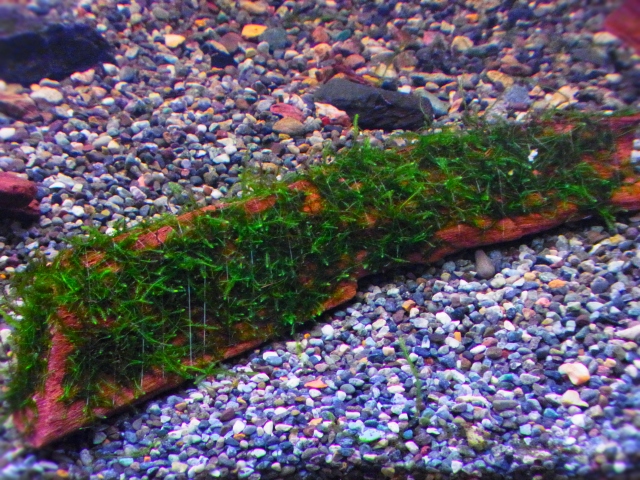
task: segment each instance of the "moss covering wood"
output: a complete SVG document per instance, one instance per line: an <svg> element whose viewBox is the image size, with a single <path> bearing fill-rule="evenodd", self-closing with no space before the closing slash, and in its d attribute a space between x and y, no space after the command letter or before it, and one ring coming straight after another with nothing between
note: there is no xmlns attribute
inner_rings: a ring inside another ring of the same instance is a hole
<svg viewBox="0 0 640 480"><path fill-rule="evenodd" d="M251 330L270 328L269 335L287 331L321 313L340 282L364 270L375 272L405 262L412 252L431 252L444 246L435 233L459 224L487 228L502 218L535 213L552 216L557 209L572 205L582 214L597 213L609 219L613 213L607 206L612 194L633 171L630 166L609 166L618 136L626 132L610 130L608 119L580 117L546 118L528 125L496 124L411 137L407 148L384 151L370 146L366 141L286 182L257 177L246 181L243 191L252 193L210 213L190 216L188 222L169 217L114 238L92 231L49 264L39 259L14 279L15 295L23 300L17 309L23 319L15 323L16 363L7 396L13 410L29 408L46 379L52 332L59 332L74 346L67 359L61 403L84 402L88 414L100 407L109 407L114 400L105 393L115 388L135 388L149 371L189 378L206 373L209 366L198 358L219 359L225 348L252 336Z"/></svg>

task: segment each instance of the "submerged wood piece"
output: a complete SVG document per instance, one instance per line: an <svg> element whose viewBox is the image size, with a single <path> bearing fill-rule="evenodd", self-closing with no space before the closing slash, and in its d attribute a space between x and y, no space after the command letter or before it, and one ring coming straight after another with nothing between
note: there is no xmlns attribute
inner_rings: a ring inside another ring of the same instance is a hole
<svg viewBox="0 0 640 480"><path fill-rule="evenodd" d="M0 172L0 216L21 219L32 219L37 218L40 214L39 202L36 199L37 188L35 183L10 172Z"/></svg>
<svg viewBox="0 0 640 480"><path fill-rule="evenodd" d="M26 440L35 447L41 447L90 424L96 418L85 410L85 403L81 401L69 403L60 400L64 397L63 381L68 367L68 359L74 348L66 333L82 328L82 322L68 311L60 310L56 313L63 328L50 327L51 347L48 353L48 375L43 388L32 397L36 408L18 412L15 416L16 425L23 431ZM507 241L511 241L558 226L568 221L583 219L591 214L580 211L576 205L567 202L556 205L552 211L520 215L502 219L476 218L473 224L454 224L435 232L436 248L426 246L406 256L405 260L414 263L432 263L458 251ZM94 410L93 415L108 416L181 384L185 380L177 375L165 375L157 369L141 373L137 388L119 388L108 378L104 379L103 397L111 400L110 405ZM194 365L201 365L230 358L250 350L279 333L275 327L268 325L250 325L240 322L230 340L222 339L213 353L192 360ZM626 176L622 186L614 191L610 199L612 205L628 210L640 210L640 177L630 169L628 155L633 137L629 134L617 140L615 151L608 160L615 169ZM322 304L323 311L333 308L353 298L357 290L357 280L371 272L359 267L347 278L335 284L329 297ZM288 185L288 190L301 192L305 195L299 211L312 217L322 211L324 202L317 188L306 179ZM135 238L130 247L133 251L157 248L166 242L177 227L165 225L147 231ZM260 198L251 198L235 204L248 215L255 215L268 210L276 204L276 196L272 195ZM230 205L223 204L203 208L177 217L177 225L187 226L203 215L215 215ZM327 268L333 270L361 264L369 252L360 249L355 255ZM361 223L364 235L374 233L378 220L375 211ZM87 267L95 265L102 259L102 253L93 251L82 260ZM640 114L623 120L613 119L621 125L636 124L640 121ZM306 265L306 275L313 276L321 268L317 265ZM115 239L118 243L127 240L130 234L126 233ZM117 270L118 264L108 267ZM300 283L305 283L306 278L300 278ZM187 359L183 364L190 364L191 360Z"/></svg>
<svg viewBox="0 0 640 480"><path fill-rule="evenodd" d="M605 21L605 28L612 33L621 39L640 53L640 0L626 0L623 4L610 14Z"/></svg>
<svg viewBox="0 0 640 480"><path fill-rule="evenodd" d="M25 430L29 425L26 440L35 447L41 447L59 439L91 423L95 417L89 416L84 410L85 404L79 401L67 406L58 401L64 393L62 386L66 368L66 360L74 348L68 338L59 331L54 329L52 337L52 346L49 354L48 365L50 374L47 378L43 390L34 396L35 410L26 410L15 415L14 419L18 429ZM153 371L144 375L137 390L131 389L115 390L112 385L106 384L105 391L112 395L113 407L99 408L92 413L96 416L110 416L121 411L134 404L142 402L183 383L185 379L177 375L165 375L160 371ZM229 347L224 352L219 360L225 360L239 355L263 343L268 337L268 330L254 339L245 341ZM213 359L202 358L202 362Z"/></svg>

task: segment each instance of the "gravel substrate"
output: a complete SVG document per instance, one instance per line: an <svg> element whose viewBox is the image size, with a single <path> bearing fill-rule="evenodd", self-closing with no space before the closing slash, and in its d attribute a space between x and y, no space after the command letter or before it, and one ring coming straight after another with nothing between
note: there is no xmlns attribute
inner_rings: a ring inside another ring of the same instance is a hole
<svg viewBox="0 0 640 480"><path fill-rule="evenodd" d="M570 225L551 233L488 252L499 273L486 281L476 274L471 252L439 264L362 284L356 300L291 338L271 343L228 365L220 375L158 399L42 452L23 449L9 419L0 428L0 479L77 478L103 479L200 478L515 478L640 477L640 332L639 239L640 217L620 216L612 231L596 223ZM320 160L324 147L343 148L353 142L353 133L312 102L316 71L341 63L361 74L383 76L385 87L425 95L432 101L438 126L458 122L465 110L522 121L530 114L553 108L608 112L628 107L640 110L640 58L601 27L605 14L615 6L593 1L529 2L486 0L381 2L340 0L268 2L127 1L63 2L43 0L31 2L40 15L71 20L78 18L96 26L115 47L117 64L80 73L60 82L45 80L30 88L0 84L0 89L30 95L42 109L42 120L27 123L0 115L0 169L18 172L37 182L42 215L35 226L0 220L0 263L2 283L38 252L53 258L84 225L110 233L122 222L131 225L165 212L177 213L185 203L211 204L240 193L239 174L250 167L279 175ZM10 364L10 329L0 329L0 372ZM280 102L299 109L302 120L283 120L270 108ZM367 131L375 145L392 145L397 141L380 131ZM228 65L227 51L238 65Z"/></svg>

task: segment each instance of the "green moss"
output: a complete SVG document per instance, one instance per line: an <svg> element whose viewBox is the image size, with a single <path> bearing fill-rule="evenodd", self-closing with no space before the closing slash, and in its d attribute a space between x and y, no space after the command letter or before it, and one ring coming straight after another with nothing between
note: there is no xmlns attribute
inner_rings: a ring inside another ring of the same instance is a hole
<svg viewBox="0 0 640 480"><path fill-rule="evenodd" d="M207 372L203 365L182 363L208 353L219 359L225 346L232 344L271 325L281 333L318 315L337 284L362 267L374 272L402 262L408 253L436 248L434 233L444 227L461 223L473 224L481 217L500 218L534 212L552 212L560 202L574 202L582 211L601 212L620 180L615 176L605 181L582 158L587 153L607 158L616 139L600 119L568 118L574 127L569 133L555 133L548 118L528 126L504 124L475 126L467 131L449 130L429 135L408 137L411 147L399 150L379 150L364 142L295 178L309 180L322 196L323 210L311 215L302 211L308 194L287 188L288 182L259 177L245 179L244 191L254 198L275 197L274 206L259 214L247 214L243 208L248 196L213 214L198 216L191 225L181 225L170 216L152 226L170 225L174 232L157 248L133 250L137 237L150 230L149 224L135 229L121 242L92 230L50 265L38 260L14 280L15 294L25 302L17 308L23 319L14 323L17 361L7 397L14 410L28 406L33 393L43 386L52 327L63 333L76 348L68 358L63 402L84 401L89 411L111 402L103 392L106 383L134 388L150 368L191 378ZM70 326L60 319L60 308L78 317L80 325ZM98 251L102 255L90 268L85 259ZM369 252L361 264L354 258L361 249ZM376 226L366 230L367 213ZM529 161L533 149L539 154Z"/></svg>

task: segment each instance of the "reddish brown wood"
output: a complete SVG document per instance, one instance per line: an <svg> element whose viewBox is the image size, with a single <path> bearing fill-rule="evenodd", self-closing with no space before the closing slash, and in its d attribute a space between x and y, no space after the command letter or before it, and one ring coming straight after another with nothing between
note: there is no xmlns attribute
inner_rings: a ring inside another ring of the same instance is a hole
<svg viewBox="0 0 640 480"><path fill-rule="evenodd" d="M74 348L66 337L54 329L52 339L52 346L49 354L48 365L49 375L42 390L34 395L35 410L27 409L14 415L15 424L24 434L25 440L35 447L41 447L59 439L91 423L94 419L83 410L85 406L83 402L76 402L69 405L62 404L59 400L63 394L62 383L66 369L66 360ZM143 402L163 392L181 385L185 381L182 377L175 375L165 375L159 371L147 373L142 379L140 392L132 389L115 390L111 384L105 384L105 391L111 394L114 408L98 408L93 412L97 417L114 415L137 403ZM268 338L265 331L265 335L228 347L220 360L225 360L242 354L258 346ZM213 361L212 358L204 358L199 361Z"/></svg>
<svg viewBox="0 0 640 480"><path fill-rule="evenodd" d="M32 219L40 215L39 202L35 199L37 188L35 183L21 177L14 173L8 172L0 172L0 216L24 219Z"/></svg>
<svg viewBox="0 0 640 480"><path fill-rule="evenodd" d="M0 112L15 119L21 120L25 122L32 122L41 120L41 115L35 103L28 95L11 93L9 92L0 92Z"/></svg>
<svg viewBox="0 0 640 480"><path fill-rule="evenodd" d="M624 41L640 53L640 0L626 0L621 6L609 15L605 21L605 28L612 33Z"/></svg>
<svg viewBox="0 0 640 480"><path fill-rule="evenodd" d="M0 207L25 207L29 205L31 201L35 199L37 188L35 183L21 177L14 173L8 172L0 172Z"/></svg>

